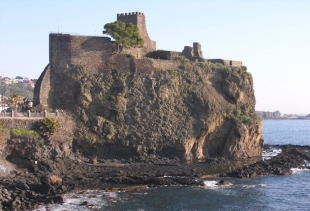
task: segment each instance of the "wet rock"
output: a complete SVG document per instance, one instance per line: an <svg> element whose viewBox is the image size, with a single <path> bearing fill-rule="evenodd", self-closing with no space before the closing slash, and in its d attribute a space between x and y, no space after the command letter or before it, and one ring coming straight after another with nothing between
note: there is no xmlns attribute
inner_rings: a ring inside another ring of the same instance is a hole
<svg viewBox="0 0 310 211"><path fill-rule="evenodd" d="M89 205L89 202L87 201L85 201L80 204L81 206L85 206Z"/></svg>
<svg viewBox="0 0 310 211"><path fill-rule="evenodd" d="M63 185L61 186L57 189L61 192L66 192L68 190L66 186Z"/></svg>
<svg viewBox="0 0 310 211"><path fill-rule="evenodd" d="M227 186L232 184L228 181L224 180L220 180L217 184L216 182L216 185L221 186Z"/></svg>
<svg viewBox="0 0 310 211"><path fill-rule="evenodd" d="M22 190L28 190L31 188L25 183L18 183L17 182L16 187Z"/></svg>
<svg viewBox="0 0 310 211"><path fill-rule="evenodd" d="M15 199L12 203L12 208L13 206L16 210L17 209L21 207L21 201L19 199Z"/></svg>
<svg viewBox="0 0 310 211"><path fill-rule="evenodd" d="M61 203L64 203L64 200L62 196L60 195L54 195L56 196L51 196L46 198L45 201L46 204L50 204L59 203L57 204Z"/></svg>

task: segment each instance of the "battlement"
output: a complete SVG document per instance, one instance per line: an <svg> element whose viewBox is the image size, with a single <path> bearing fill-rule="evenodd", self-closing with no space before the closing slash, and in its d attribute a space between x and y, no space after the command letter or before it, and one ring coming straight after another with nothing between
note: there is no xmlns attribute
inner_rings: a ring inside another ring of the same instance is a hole
<svg viewBox="0 0 310 211"><path fill-rule="evenodd" d="M117 17L122 16L144 16L144 13L138 12L131 12L127 13L123 13L117 14Z"/></svg>

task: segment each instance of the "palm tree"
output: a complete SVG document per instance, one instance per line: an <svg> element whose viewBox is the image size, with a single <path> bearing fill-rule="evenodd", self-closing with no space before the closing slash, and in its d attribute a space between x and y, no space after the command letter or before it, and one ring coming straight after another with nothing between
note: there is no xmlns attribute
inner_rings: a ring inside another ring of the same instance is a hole
<svg viewBox="0 0 310 211"><path fill-rule="evenodd" d="M14 104L14 107L16 111L18 106L18 105L23 103L24 102L23 97L19 94L16 93L12 94L9 98L9 102L13 104Z"/></svg>

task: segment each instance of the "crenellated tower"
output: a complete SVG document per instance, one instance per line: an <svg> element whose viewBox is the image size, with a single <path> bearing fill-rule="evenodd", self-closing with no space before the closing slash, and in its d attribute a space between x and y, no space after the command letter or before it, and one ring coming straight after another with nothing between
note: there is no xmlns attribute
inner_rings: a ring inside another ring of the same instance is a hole
<svg viewBox="0 0 310 211"><path fill-rule="evenodd" d="M148 34L146 26L145 17L143 13L139 12L132 12L128 13L125 13L117 14L117 21L121 21L127 23L131 22L132 23L138 27L140 34L140 35L144 41L144 47L141 53L144 54L149 53L147 52L155 51L156 49L156 42L151 40Z"/></svg>

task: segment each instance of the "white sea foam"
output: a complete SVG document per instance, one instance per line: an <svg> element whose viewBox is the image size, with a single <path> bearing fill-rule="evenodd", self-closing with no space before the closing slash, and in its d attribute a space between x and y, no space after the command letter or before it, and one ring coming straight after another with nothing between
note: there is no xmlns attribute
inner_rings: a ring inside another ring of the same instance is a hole
<svg viewBox="0 0 310 211"><path fill-rule="evenodd" d="M214 188L219 186L215 184L219 183L217 182L219 181L213 181L205 180L204 183L205 187L209 187Z"/></svg>
<svg viewBox="0 0 310 211"><path fill-rule="evenodd" d="M304 166L305 167L309 168L310 167L310 163L308 161L304 160L305 163Z"/></svg>
<svg viewBox="0 0 310 211"><path fill-rule="evenodd" d="M263 187L267 187L267 184L256 184L246 185L242 184L244 185L239 185L243 188L250 188Z"/></svg>
<svg viewBox="0 0 310 211"><path fill-rule="evenodd" d="M272 159L270 158L276 156L282 152L282 149L273 148L269 148L271 149L264 150L262 153L263 160L265 160Z"/></svg>
<svg viewBox="0 0 310 211"><path fill-rule="evenodd" d="M309 169L305 168L291 168L291 169L294 175L295 174L299 174L305 171L309 171Z"/></svg>
<svg viewBox="0 0 310 211"><path fill-rule="evenodd" d="M111 202L117 201L118 199L117 193L113 192L107 192L91 190L87 190L89 191L85 191L77 193L70 193L66 194L63 196L64 200L64 203L62 204L44 205L39 207L36 211L47 211L49 210L58 211L68 210L66 211L77 210L100 210L101 206L106 206ZM84 202L86 202L89 204L88 206L80 205Z"/></svg>

